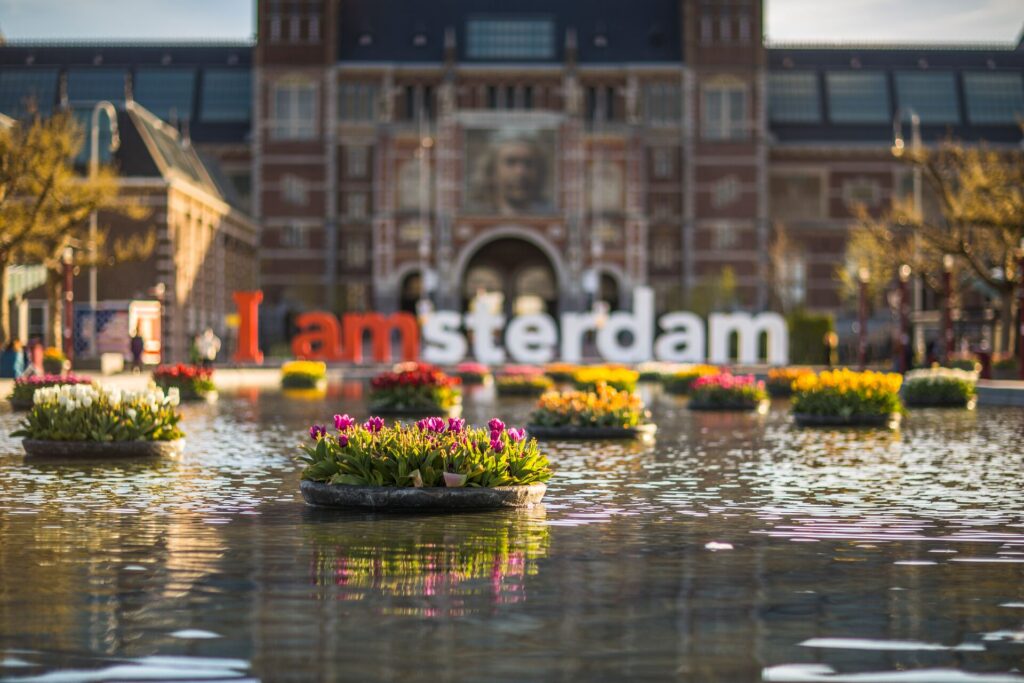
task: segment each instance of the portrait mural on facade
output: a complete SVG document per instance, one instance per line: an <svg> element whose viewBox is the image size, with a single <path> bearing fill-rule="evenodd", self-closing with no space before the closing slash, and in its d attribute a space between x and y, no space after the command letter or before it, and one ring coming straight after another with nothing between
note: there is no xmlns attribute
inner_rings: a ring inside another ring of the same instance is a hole
<svg viewBox="0 0 1024 683"><path fill-rule="evenodd" d="M468 129L465 134L465 156L466 164L463 208L467 213L505 216L550 214L556 212L556 171L554 161L556 154L556 134L554 130L514 126Z"/></svg>

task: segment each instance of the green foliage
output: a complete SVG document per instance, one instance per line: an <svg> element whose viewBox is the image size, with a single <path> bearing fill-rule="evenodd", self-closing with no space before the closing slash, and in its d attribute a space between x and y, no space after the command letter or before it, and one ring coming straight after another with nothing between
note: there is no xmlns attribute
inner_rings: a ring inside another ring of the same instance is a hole
<svg viewBox="0 0 1024 683"><path fill-rule="evenodd" d="M109 442L138 441L169 441L182 438L183 434L177 426L181 416L174 411L179 399L175 391L166 396L159 389L135 393L81 384L49 387L37 390L34 396L35 404L13 436L39 440Z"/></svg>
<svg viewBox="0 0 1024 683"><path fill-rule="evenodd" d="M834 331L834 320L830 314L816 314L801 310L797 310L787 315L787 323L789 331L789 359L792 364L806 364L821 365L827 362L824 340L826 334Z"/></svg>
<svg viewBox="0 0 1024 683"><path fill-rule="evenodd" d="M793 382L792 412L798 414L847 418L855 416L879 416L903 412L899 394L902 377L896 373L856 372L845 369L838 369L798 378Z"/></svg>
<svg viewBox="0 0 1024 683"><path fill-rule="evenodd" d="M284 388L316 388L320 382L324 381L324 376L315 374L300 372L290 372L282 376L281 385Z"/></svg>
<svg viewBox="0 0 1024 683"><path fill-rule="evenodd" d="M718 311L727 311L735 308L737 300L737 282L735 272L731 267L727 266L716 275L703 277L700 282L693 287L687 298L687 304L685 308L706 319L710 313Z"/></svg>
<svg viewBox="0 0 1024 683"><path fill-rule="evenodd" d="M302 474L303 479L344 485L402 487L445 487L445 472L466 475L465 486L476 487L514 486L546 481L551 475L547 458L541 453L534 439L525 439L519 430L500 431L493 440L485 429L463 429L438 432L396 424L373 431L363 426L352 426L337 435L318 434L314 443L301 447L305 454L302 459L307 465Z"/></svg>
<svg viewBox="0 0 1024 683"><path fill-rule="evenodd" d="M549 392L542 396L530 418L530 424L547 427L615 428L633 428L650 421L650 414L639 395L625 390L618 390L606 384L601 383L592 391Z"/></svg>
<svg viewBox="0 0 1024 683"><path fill-rule="evenodd" d="M906 375L903 386L904 399L907 405L929 406L965 406L976 396L976 374L970 371L941 368L914 370Z"/></svg>
<svg viewBox="0 0 1024 683"><path fill-rule="evenodd" d="M750 382L725 382L713 381L707 382L701 381L695 383L690 392L690 407L695 408L717 410L744 410L756 408L762 401L766 401L769 397L763 382L755 382L752 377ZM726 375L716 377L712 376L708 380L715 380Z"/></svg>
<svg viewBox="0 0 1024 683"><path fill-rule="evenodd" d="M406 411L446 412L454 407L459 401L461 393L457 387L450 385L401 385L378 389L371 389L369 399L371 412Z"/></svg>

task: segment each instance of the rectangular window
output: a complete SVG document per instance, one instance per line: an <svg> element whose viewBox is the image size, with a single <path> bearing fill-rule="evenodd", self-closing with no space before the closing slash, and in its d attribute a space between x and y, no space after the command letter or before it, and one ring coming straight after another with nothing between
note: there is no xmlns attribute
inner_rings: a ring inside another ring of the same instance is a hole
<svg viewBox="0 0 1024 683"><path fill-rule="evenodd" d="M819 174L809 173L771 174L769 185L771 217L777 220L811 220L825 217L823 177Z"/></svg>
<svg viewBox="0 0 1024 683"><path fill-rule="evenodd" d="M282 244L287 247L294 248L304 248L308 246L308 235L305 225L293 224L284 227L282 231L281 238Z"/></svg>
<svg viewBox="0 0 1024 683"><path fill-rule="evenodd" d="M910 109L917 113L922 123L927 124L959 123L960 119L955 80L953 72L896 72L895 79L897 101L906 122L910 120Z"/></svg>
<svg viewBox="0 0 1024 683"><path fill-rule="evenodd" d="M991 72L976 72L963 74L968 119L973 124L1015 124L1024 114L1024 82L1020 73Z"/></svg>
<svg viewBox="0 0 1024 683"><path fill-rule="evenodd" d="M739 140L748 138L747 108L746 87L741 84L730 84L728 85L714 85L706 87L703 92L702 135L705 140Z"/></svg>
<svg viewBox="0 0 1024 683"><path fill-rule="evenodd" d="M24 69L8 69L0 70L0 111L18 119L27 113L30 106L34 106L42 115L49 115L52 111L57 98L58 72L55 68Z"/></svg>
<svg viewBox="0 0 1024 683"><path fill-rule="evenodd" d="M798 306L804 303L806 299L807 271L805 254L791 251L785 255L780 264L779 282L782 296L789 307Z"/></svg>
<svg viewBox="0 0 1024 683"><path fill-rule="evenodd" d="M69 103L91 103L103 100L107 100L117 103L125 100L125 71L121 69L109 68L70 68L67 74L67 96Z"/></svg>
<svg viewBox="0 0 1024 683"><path fill-rule="evenodd" d="M376 120L379 89L376 84L366 83L344 83L339 89L339 118L343 121L372 122Z"/></svg>
<svg viewBox="0 0 1024 683"><path fill-rule="evenodd" d="M219 123L234 122L242 123L250 121L252 104L251 85L251 74L249 68L210 68L203 71L202 78L200 117L203 121Z"/></svg>
<svg viewBox="0 0 1024 683"><path fill-rule="evenodd" d="M353 220L362 220L366 218L368 214L368 199L366 193L356 192L354 193L349 193L346 198L346 213L347 217Z"/></svg>
<svg viewBox="0 0 1024 683"><path fill-rule="evenodd" d="M352 178L366 178L368 170L368 147L364 146L352 146L346 148L346 176Z"/></svg>
<svg viewBox="0 0 1024 683"><path fill-rule="evenodd" d="M891 109L886 74L882 72L827 72L826 80L831 121L838 123L887 123L891 121Z"/></svg>
<svg viewBox="0 0 1024 683"><path fill-rule="evenodd" d="M364 267L368 266L368 252L366 240L359 238L353 237L345 240L345 259L348 266L356 268Z"/></svg>
<svg viewBox="0 0 1024 683"><path fill-rule="evenodd" d="M320 20L319 16L311 16L308 20L308 41L311 43L318 43L320 40Z"/></svg>
<svg viewBox="0 0 1024 683"><path fill-rule="evenodd" d="M770 73L768 81L769 101L769 118L772 122L785 123L820 123L821 117L818 78L815 72Z"/></svg>
<svg viewBox="0 0 1024 683"><path fill-rule="evenodd" d="M550 60L555 58L555 25L551 19L539 18L534 19L512 18L492 19L478 18L467 21L467 58L472 59L501 59Z"/></svg>
<svg viewBox="0 0 1024 683"><path fill-rule="evenodd" d="M315 138L317 129L316 111L317 87L315 83L280 83L273 86L271 107L272 137L279 140L305 140Z"/></svg>
<svg viewBox="0 0 1024 683"><path fill-rule="evenodd" d="M682 112L681 91L679 85L672 83L652 83L645 86L644 97L644 106L647 120L651 123L673 125L680 123Z"/></svg>
<svg viewBox="0 0 1024 683"><path fill-rule="evenodd" d="M674 156L672 150L664 148L657 148L653 150L653 174L656 179L664 179L671 178L674 173Z"/></svg>
<svg viewBox="0 0 1024 683"><path fill-rule="evenodd" d="M137 102L160 118L166 121L186 119L192 119L192 106L194 98L196 72L192 69L141 67L136 70L133 86L133 97Z"/></svg>

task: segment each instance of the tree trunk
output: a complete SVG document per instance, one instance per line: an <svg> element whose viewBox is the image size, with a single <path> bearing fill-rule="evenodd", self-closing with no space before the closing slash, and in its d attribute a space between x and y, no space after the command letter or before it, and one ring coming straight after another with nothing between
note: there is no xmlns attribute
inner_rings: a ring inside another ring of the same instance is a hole
<svg viewBox="0 0 1024 683"><path fill-rule="evenodd" d="M1000 316L1001 331L996 351L1002 355L1010 355L1014 353L1017 334L1016 304L1016 291L1012 288L1004 291L1000 294L1001 305Z"/></svg>
<svg viewBox="0 0 1024 683"><path fill-rule="evenodd" d="M10 342L12 338L11 329L11 323L10 306L8 300L7 282L8 270L8 263L5 253L0 256L0 304L2 304L2 310L0 310L0 341L5 345Z"/></svg>
<svg viewBox="0 0 1024 683"><path fill-rule="evenodd" d="M50 338L48 344L63 350L63 313L64 309L63 292L63 279L61 273L48 268L46 275L46 289L48 304L48 326Z"/></svg>

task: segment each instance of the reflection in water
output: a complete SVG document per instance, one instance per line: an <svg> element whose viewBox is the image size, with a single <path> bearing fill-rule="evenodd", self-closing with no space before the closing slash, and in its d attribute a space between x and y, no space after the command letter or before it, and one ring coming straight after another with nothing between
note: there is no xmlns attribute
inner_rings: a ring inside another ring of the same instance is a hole
<svg viewBox="0 0 1024 683"><path fill-rule="evenodd" d="M466 616L473 609L520 602L526 599L526 577L537 575L537 560L546 554L549 535L542 506L529 511L474 515L437 515L412 517L374 514L344 516L344 526L339 529L339 512L308 510L305 530L315 554L313 577L319 599L370 600L380 613L428 616ZM466 599L484 596L486 602Z"/></svg>
<svg viewBox="0 0 1024 683"><path fill-rule="evenodd" d="M779 403L766 415L693 413L683 401L645 386L660 431L652 442L547 443L555 473L542 510L417 517L316 511L301 504L295 451L309 423L342 412L365 416L361 383L344 382L302 402L269 390L223 394L219 403L184 406L188 448L179 460L56 465L25 462L16 440L0 438L0 680L214 679L407 681L638 680L746 681L763 680L1014 680L1024 656L1024 498L1020 496L1024 410L912 411L899 430L795 429ZM499 399L487 386L465 395L463 416L476 425L497 414L510 424L525 424L534 402ZM0 411L0 427L8 434L18 416Z"/></svg>

